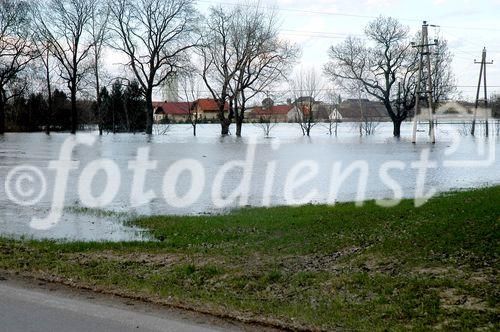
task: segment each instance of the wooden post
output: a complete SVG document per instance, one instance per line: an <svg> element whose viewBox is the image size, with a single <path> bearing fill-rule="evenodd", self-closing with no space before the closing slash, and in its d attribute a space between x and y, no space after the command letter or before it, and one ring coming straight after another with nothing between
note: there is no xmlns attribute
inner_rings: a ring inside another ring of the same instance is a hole
<svg viewBox="0 0 500 332"><path fill-rule="evenodd" d="M474 112L471 131L471 135L474 136L475 134L476 120L477 114L477 110L481 101L483 102L486 109L488 106L487 85L486 72L486 68L488 64L493 64L493 61L486 62L487 54L486 48L483 48L481 62L474 60L474 64L480 64L480 71L477 90L476 97ZM488 116L486 111L485 113L485 121L486 130L485 132L487 138L489 134L489 129ZM482 100L480 99L480 95L481 83L482 79L484 86L484 99Z"/></svg>

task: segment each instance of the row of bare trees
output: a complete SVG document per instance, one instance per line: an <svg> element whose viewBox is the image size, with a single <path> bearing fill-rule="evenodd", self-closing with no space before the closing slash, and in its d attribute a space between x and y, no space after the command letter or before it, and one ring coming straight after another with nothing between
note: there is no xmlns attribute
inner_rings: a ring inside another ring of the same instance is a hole
<svg viewBox="0 0 500 332"><path fill-rule="evenodd" d="M229 124L234 120L237 125L237 134L240 135L247 101L265 88L285 77L286 71L298 57L298 48L279 39L275 13L259 7L253 8L247 6L223 7L213 7L207 19L202 19L196 10L192 0L44 0L35 2L20 0L4 0L2 4L2 64L6 63L4 57L10 56L15 68L3 71L5 78L0 81L0 88L11 83L9 79L18 75L30 61L41 61L45 69L45 79L50 103L54 72L58 79L67 86L71 97L71 132L75 133L78 128L77 96L85 80L91 80L95 88L99 128L102 134L101 104L99 105L101 89L102 59L105 47L117 51L126 59L123 64L128 75L139 82L146 100L147 123L146 132L152 134L153 120L153 92L172 77L185 75L200 67L199 73L214 98L221 106L220 118L223 135L228 132ZM9 95L5 87L0 106L5 105ZM230 106L228 114L223 113L227 102ZM0 122L2 126L4 112L0 110Z"/></svg>
<svg viewBox="0 0 500 332"><path fill-rule="evenodd" d="M38 1L18 0L1 0L0 11L0 134L5 131L5 108L9 99L22 92L28 84L34 68L41 68L49 109L46 118L46 132L50 131L53 85L65 85L70 93L71 105L71 132L75 133L78 128L77 99L82 90L93 87L99 128L102 135L102 108L100 96L106 71L103 59L106 52L114 52L123 64L124 79L137 81L146 101L146 133L153 133L153 92L174 77L186 78L191 87L184 86L185 98L193 98L198 95L192 86L198 76L217 104L222 136L228 134L231 123L236 123L236 135L240 136L249 100L286 81L300 54L299 47L279 37L278 13L258 5L212 6L207 17L202 17L196 10L194 0L42 0ZM399 136L401 122L406 119L415 102L415 85L418 53L409 43L416 38L409 33L409 28L392 18L381 17L365 27L366 38L349 37L343 43L331 47L329 52L330 62L324 66L324 74L339 86L355 94L363 93L383 103L394 124L394 135ZM304 133L308 135L314 124L311 104L322 90L316 78L310 75L297 75L288 81L293 99L305 98L301 104L301 122ZM439 47L435 60L435 96L441 100L447 98L453 88L453 78L450 68L451 56L444 41Z"/></svg>

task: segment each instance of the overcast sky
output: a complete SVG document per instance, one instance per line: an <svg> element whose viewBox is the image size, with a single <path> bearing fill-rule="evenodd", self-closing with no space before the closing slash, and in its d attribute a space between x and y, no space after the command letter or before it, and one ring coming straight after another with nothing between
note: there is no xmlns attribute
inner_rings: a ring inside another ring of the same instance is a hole
<svg viewBox="0 0 500 332"><path fill-rule="evenodd" d="M439 25L440 34L449 41L450 48L454 55L453 69L464 98L474 98L477 84L480 66L474 64L474 59L480 60L482 49L486 45L488 52L488 60L497 60L496 64L488 66L488 94L495 92L500 93L500 0L423 0L413 1L391 0L261 0L259 4L277 8L281 23L281 33L283 37L299 44L303 50L299 66L305 68L315 67L319 72L328 60L327 51L330 46L341 42L348 34L361 35L366 24L379 15L392 16L409 26L413 33L421 29L422 21L426 20L431 24ZM198 8L205 15L210 5L223 4L228 6L237 2L236 0L226 0L214 1L198 0ZM430 36L431 40L437 32L435 28L430 28ZM253 2L249 1L243 3L250 4Z"/></svg>
<svg viewBox="0 0 500 332"><path fill-rule="evenodd" d="M480 61L482 47L487 46L488 58L497 60L498 64L488 66L488 85L493 86L488 91L500 93L500 0L423 0L413 1L391 0L261 0L261 5L277 7L282 21L281 29L283 37L299 43L302 48L301 66L321 68L328 60L327 51L330 46L339 43L349 34L362 34L364 26L377 15L395 16L414 31L420 30L423 19L440 26L439 31L449 42L450 48L454 54L453 66L457 80L457 84L465 87L459 87L464 93L464 97L474 97L476 88L467 86L476 86L480 66L473 63L475 58ZM218 3L217 1L202 1L199 5L203 12L212 3ZM233 0L223 0L219 2L227 4L237 2ZM435 29L430 29L431 35L436 33ZM345 14L358 16L341 16Z"/></svg>

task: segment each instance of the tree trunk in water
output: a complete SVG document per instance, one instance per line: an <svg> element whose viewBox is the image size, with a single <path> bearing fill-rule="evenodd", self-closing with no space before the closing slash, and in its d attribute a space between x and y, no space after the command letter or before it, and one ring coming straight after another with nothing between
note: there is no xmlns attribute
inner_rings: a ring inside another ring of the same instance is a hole
<svg viewBox="0 0 500 332"><path fill-rule="evenodd" d="M51 124L52 116L52 92L50 78L50 70L48 65L47 64L46 71L46 79L48 94L48 106L46 118L46 126L45 131L47 135L50 135Z"/></svg>
<svg viewBox="0 0 500 332"><path fill-rule="evenodd" d="M50 135L50 131L51 117L51 103L49 100L49 105L47 111L46 120L46 124L45 131L46 135ZM49 95L49 99L50 101L50 97Z"/></svg>
<svg viewBox="0 0 500 332"><path fill-rule="evenodd" d="M102 108L101 103L101 98L99 89L99 84L97 84L96 94L97 98L97 116L99 135L102 136L103 134L102 111L101 108Z"/></svg>
<svg viewBox="0 0 500 332"><path fill-rule="evenodd" d="M393 120L393 136L396 137L400 137L401 127L402 120Z"/></svg>
<svg viewBox="0 0 500 332"><path fill-rule="evenodd" d="M103 134L103 129L101 104L100 87L99 73L98 66L99 60L97 51L94 55L94 60L96 65L94 69L94 73L96 81L96 91L97 109L98 125L99 135L102 136Z"/></svg>
<svg viewBox="0 0 500 332"><path fill-rule="evenodd" d="M128 108L128 102L127 98L124 98L123 107L124 107L126 122L127 128L127 132L130 132L131 130L131 126L129 117ZM134 128L134 132L135 134L135 130ZM135 129L135 126L134 127Z"/></svg>
<svg viewBox="0 0 500 332"><path fill-rule="evenodd" d="M77 107L76 98L76 83L72 83L71 92L71 134L76 134L78 123Z"/></svg>
<svg viewBox="0 0 500 332"><path fill-rule="evenodd" d="M115 110L116 106L114 102L113 101L112 117L112 130L113 134L116 134L116 124L115 120L116 122Z"/></svg>
<svg viewBox="0 0 500 332"><path fill-rule="evenodd" d="M239 111L237 107L236 112L236 118L235 116L236 124L236 135L237 137L241 137L242 127L242 123L243 125L245 111L246 107L245 102L242 102ZM244 99L244 95L242 92L242 96Z"/></svg>
<svg viewBox="0 0 500 332"><path fill-rule="evenodd" d="M225 136L229 135L229 129L231 122L227 119L225 119L221 121L221 135Z"/></svg>
<svg viewBox="0 0 500 332"><path fill-rule="evenodd" d="M237 137L241 137L242 126L242 122L241 120L237 120L236 125L236 135Z"/></svg>
<svg viewBox="0 0 500 332"><path fill-rule="evenodd" d="M147 114L146 125L146 134L151 135L152 135L153 131L153 114L152 95L152 91L147 91L146 96L146 110Z"/></svg>
<svg viewBox="0 0 500 332"><path fill-rule="evenodd" d="M103 127L101 119L100 121L99 119L100 123L98 127L99 127L99 135L102 136L103 134Z"/></svg>
<svg viewBox="0 0 500 332"><path fill-rule="evenodd" d="M196 124L193 124L193 136L196 136Z"/></svg>

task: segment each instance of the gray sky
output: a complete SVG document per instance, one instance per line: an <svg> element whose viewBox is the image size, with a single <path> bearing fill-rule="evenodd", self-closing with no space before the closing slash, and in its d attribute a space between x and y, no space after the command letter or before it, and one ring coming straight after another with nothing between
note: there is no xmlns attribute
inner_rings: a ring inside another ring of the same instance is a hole
<svg viewBox="0 0 500 332"><path fill-rule="evenodd" d="M301 44L303 54L300 65L304 67L315 67L319 70L328 60L327 51L330 46L339 43L349 34L362 34L364 26L377 15L391 16L397 18L415 32L420 29L423 19L440 26L439 31L449 42L450 49L454 54L453 68L464 97L474 98L476 87L477 83L480 66L473 63L475 58L480 60L482 48L487 46L489 59L494 59L498 61L497 65L488 66L488 85L493 86L488 91L500 93L500 0L482 0L478 1L462 0L422 0L417 1L381 0L260 0L263 6L277 6L282 22L281 30L283 37ZM234 3L234 0L224 0L220 1L200 1L200 7L203 11L210 3ZM436 29L430 28L431 37L437 33ZM358 16L344 16L343 14L352 15Z"/></svg>

